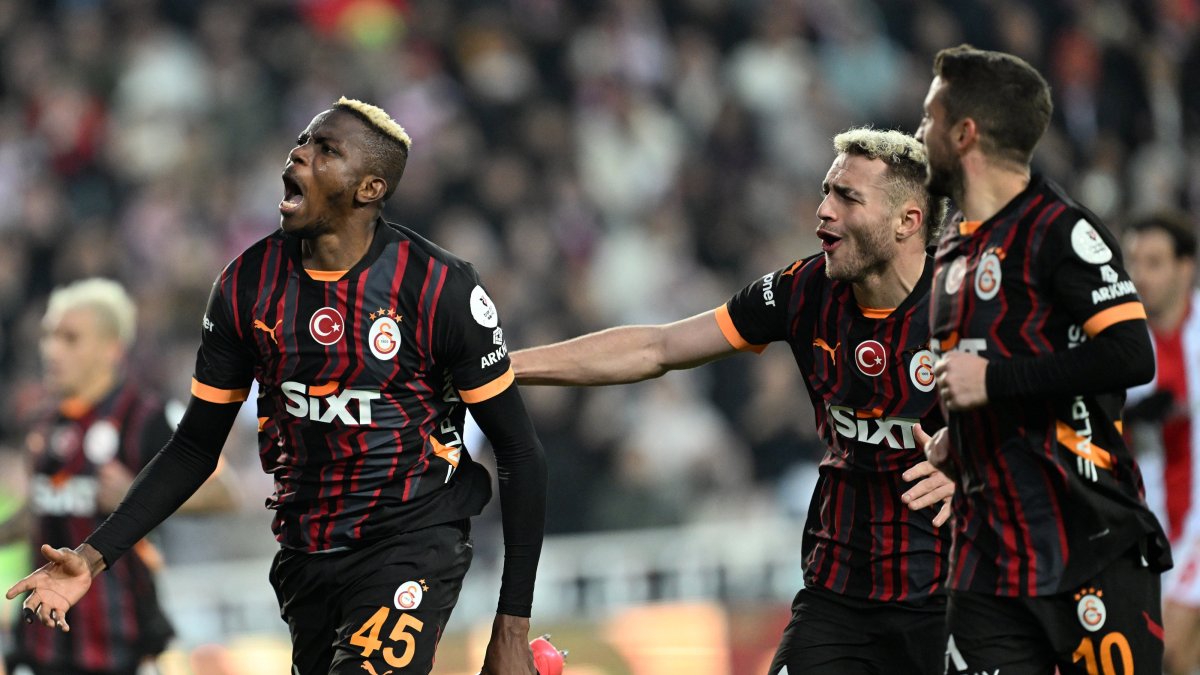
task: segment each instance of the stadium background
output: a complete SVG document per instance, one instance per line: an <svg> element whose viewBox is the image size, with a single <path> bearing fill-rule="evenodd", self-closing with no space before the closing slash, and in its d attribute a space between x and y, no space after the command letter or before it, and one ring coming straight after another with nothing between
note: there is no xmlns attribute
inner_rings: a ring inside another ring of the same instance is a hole
<svg viewBox="0 0 1200 675"><path fill-rule="evenodd" d="M279 173L293 139L314 114L343 94L382 104L412 133L415 147L388 214L476 263L503 315L510 348L529 346L620 323L670 321L712 308L755 277L819 249L811 230L834 133L854 124L915 130L935 50L963 42L1017 53L1041 68L1051 83L1057 110L1035 164L1117 229L1133 214L1166 207L1196 210L1200 204L1200 49L1197 0L480 0L257 0L0 0L0 410L0 510L20 503L20 441L41 399L36 346L45 297L54 285L89 275L111 276L130 286L142 311L132 367L138 377L178 399L186 398L203 307L213 277L229 259L278 225ZM804 393L787 349L776 348L638 386L597 390L529 389L524 392L547 450L550 475L549 539L540 575L534 626L574 652L568 674L761 673L787 617L791 596L800 586L800 531L820 450ZM241 673L285 673L286 635L265 577L273 545L262 503L271 485L257 465L251 408L224 451L244 498L238 515L213 519L175 517L156 534L169 562L163 591L181 633L167 673L187 673L222 649ZM439 657L439 674L466 673L479 664L498 581L498 519L493 506L476 528L477 559ZM4 582L27 568L23 550L7 550Z"/></svg>

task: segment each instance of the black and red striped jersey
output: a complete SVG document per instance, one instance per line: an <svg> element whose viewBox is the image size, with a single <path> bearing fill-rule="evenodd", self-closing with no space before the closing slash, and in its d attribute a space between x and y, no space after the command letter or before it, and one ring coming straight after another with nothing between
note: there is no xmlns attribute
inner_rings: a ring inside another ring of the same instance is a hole
<svg viewBox="0 0 1200 675"><path fill-rule="evenodd" d="M256 380L261 464L276 482L266 506L276 511L272 528L282 546L311 552L339 549L392 534L466 518L479 513L491 494L490 477L463 446L464 403L482 402L502 392L514 381L499 315L471 265L403 227L379 220L369 251L350 271L332 274L306 271L301 264L299 240L278 231L258 242L227 266L214 286L205 317L192 391L200 399L218 402L243 400Z"/></svg>
<svg viewBox="0 0 1200 675"><path fill-rule="evenodd" d="M937 507L913 513L899 498L910 486L900 474L926 459L912 432L918 422L927 433L943 426L933 390L933 355L929 348L928 293L932 277L932 260L927 261L921 279L899 307L888 310L864 308L856 303L852 284L828 279L823 253L763 276L743 289L716 313L725 338L736 348L762 351L769 342L787 341L805 380L817 420L817 430L827 447L805 525L803 547L806 585L825 588L850 597L884 601L922 601L943 586L950 533L931 524Z"/></svg>
<svg viewBox="0 0 1200 675"><path fill-rule="evenodd" d="M1162 536L1160 527L1143 502L1140 472L1122 440L1120 415L1124 390L1104 394L1030 397L992 401L980 409L949 414L953 461L960 467L961 479L955 499L955 534L950 587L1004 596L1035 596L1069 591L1146 537ZM946 231L938 247L932 306L934 352L965 350L991 360L1031 358L1071 349L1119 322L1145 318L1144 310L1123 266L1118 245L1101 223L1050 182L1035 175L1028 187L988 221L964 222Z"/></svg>
<svg viewBox="0 0 1200 675"><path fill-rule="evenodd" d="M159 398L126 381L92 407L70 399L28 434L26 444L32 470L28 506L33 517L32 545L48 544L54 547L74 547L104 521L109 513L100 509L98 469L112 462L120 463L132 474L139 472L168 440L172 431ZM172 634L158 604L152 574L140 555L129 555L117 561L107 573L95 577L91 590L71 610L71 631L66 633L16 621L16 650L24 661L69 670L132 671L144 656L161 652Z"/></svg>

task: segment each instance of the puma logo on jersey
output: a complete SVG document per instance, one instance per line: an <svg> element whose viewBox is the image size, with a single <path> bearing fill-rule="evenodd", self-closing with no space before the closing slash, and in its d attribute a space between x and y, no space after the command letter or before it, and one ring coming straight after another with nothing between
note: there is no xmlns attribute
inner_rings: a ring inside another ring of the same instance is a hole
<svg viewBox="0 0 1200 675"><path fill-rule="evenodd" d="M836 343L833 347L830 347L827 342L820 338L816 338L812 343L814 347L818 347L829 354L833 364L836 366L836 351L839 346L840 348L840 342Z"/></svg>
<svg viewBox="0 0 1200 675"><path fill-rule="evenodd" d="M827 407L837 433L846 438L869 444L884 445L893 449L912 449L916 447L913 428L920 420L914 418L892 417L878 417L876 413L871 411L860 411L847 406L828 405Z"/></svg>
<svg viewBox="0 0 1200 675"><path fill-rule="evenodd" d="M274 327L270 327L261 320L255 319L253 322L253 328L267 333L271 340L277 345L278 343L275 331L282 325L282 319L277 321Z"/></svg>
<svg viewBox="0 0 1200 675"><path fill-rule="evenodd" d="M394 672L390 669L382 673L378 673L371 664L372 663L364 661L360 666L371 675L389 675Z"/></svg>
<svg viewBox="0 0 1200 675"><path fill-rule="evenodd" d="M381 396L378 391L347 389L337 392L338 382L332 382L311 387L298 382L286 381L279 387L287 399L286 410L294 416L304 418L323 423L329 423L336 420L345 425L355 426L372 424L372 402Z"/></svg>

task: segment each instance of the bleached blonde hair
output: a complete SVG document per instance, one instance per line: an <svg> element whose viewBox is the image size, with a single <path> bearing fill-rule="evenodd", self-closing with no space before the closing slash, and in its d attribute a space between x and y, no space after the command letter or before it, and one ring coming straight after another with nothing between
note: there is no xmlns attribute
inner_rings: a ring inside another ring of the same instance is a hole
<svg viewBox="0 0 1200 675"><path fill-rule="evenodd" d="M908 198L921 205L924 213L925 240L928 244L938 235L946 209L946 202L931 195L926 187L927 163L925 148L915 137L897 130L881 130L868 127L849 128L832 139L836 153L862 156L883 161L889 167L888 174L889 180L888 189L891 206L897 207Z"/></svg>
<svg viewBox="0 0 1200 675"><path fill-rule="evenodd" d="M404 128L398 123L385 111L377 106L355 99L351 99L343 96L334 104L335 108L341 107L352 110L364 118L373 128L404 145L406 151L411 149L412 143L411 138Z"/></svg>
<svg viewBox="0 0 1200 675"><path fill-rule="evenodd" d="M126 349L135 341L137 314L136 306L124 287L115 281L102 278L87 278L54 289L50 294L44 320L47 324L54 322L70 311L85 308L93 311L102 330L119 341Z"/></svg>

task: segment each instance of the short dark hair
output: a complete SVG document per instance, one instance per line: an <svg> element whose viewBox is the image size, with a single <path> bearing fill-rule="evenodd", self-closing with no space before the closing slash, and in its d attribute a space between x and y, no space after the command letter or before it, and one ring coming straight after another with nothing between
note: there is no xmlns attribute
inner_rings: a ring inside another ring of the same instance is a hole
<svg viewBox="0 0 1200 675"><path fill-rule="evenodd" d="M947 84L943 101L951 125L966 117L974 120L979 130L984 153L1028 165L1035 147L1049 125L1053 107L1048 84L1039 72L1024 60L1007 53L981 50L966 43L955 47L941 50L935 57L933 72Z"/></svg>
<svg viewBox="0 0 1200 675"><path fill-rule="evenodd" d="M1179 258L1196 258L1197 239L1194 228L1186 215L1175 211L1162 211L1142 216L1134 220L1129 226L1130 232L1141 233L1153 230L1161 230L1169 236L1172 242L1174 257Z"/></svg>
<svg viewBox="0 0 1200 675"><path fill-rule="evenodd" d="M342 98L334 104L333 109L350 114L358 118L364 125L363 143L365 154L365 165L368 172L384 179L387 184L387 189L383 197L384 202L393 194L405 170L411 140L406 132L380 108L352 99Z"/></svg>

